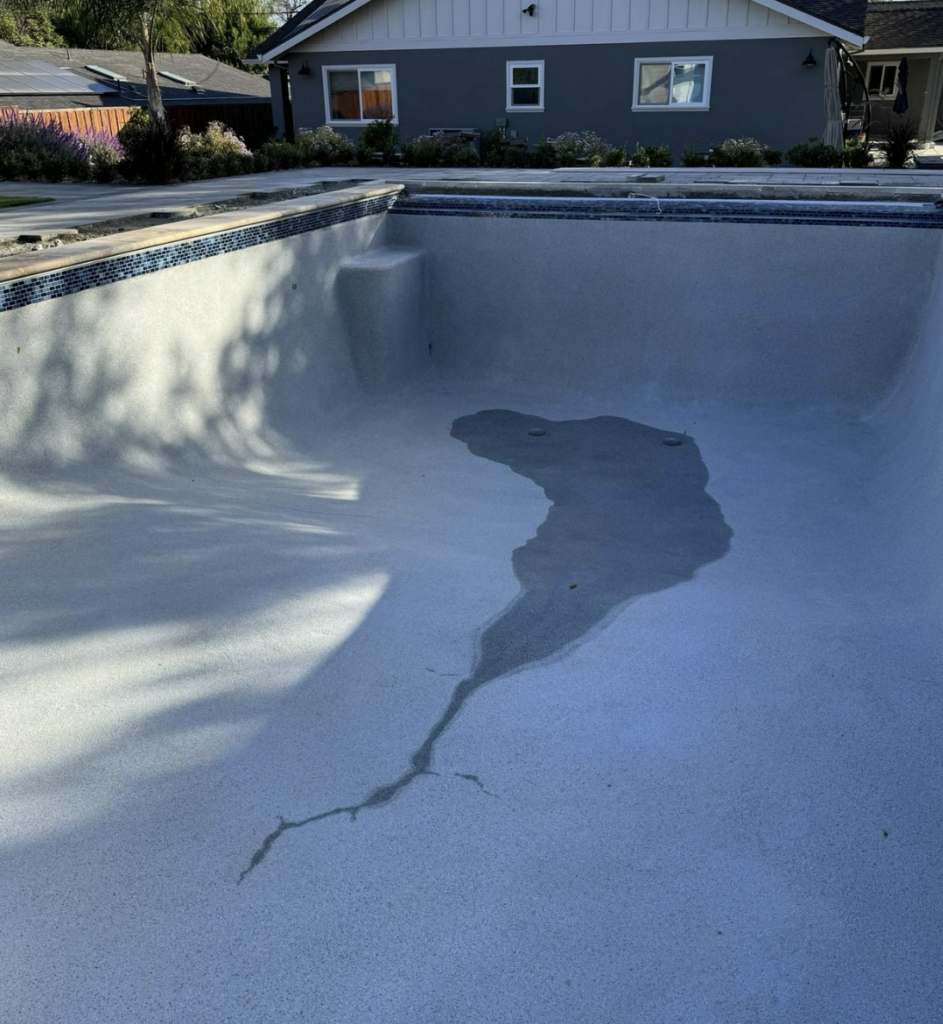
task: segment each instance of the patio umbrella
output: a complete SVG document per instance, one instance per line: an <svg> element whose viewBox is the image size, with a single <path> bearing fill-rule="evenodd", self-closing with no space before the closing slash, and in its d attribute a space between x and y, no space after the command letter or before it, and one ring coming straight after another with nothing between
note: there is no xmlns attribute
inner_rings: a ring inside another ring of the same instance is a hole
<svg viewBox="0 0 943 1024"><path fill-rule="evenodd" d="M839 77L838 58L835 48L831 45L826 48L824 71L824 93L826 120L826 125L822 139L823 143L839 150L843 150L843 129L841 103L839 89Z"/></svg>
<svg viewBox="0 0 943 1024"><path fill-rule="evenodd" d="M908 60L905 56L901 61L898 69L897 78L898 89L893 108L894 112L900 115L906 112L909 106L907 91L909 72Z"/></svg>

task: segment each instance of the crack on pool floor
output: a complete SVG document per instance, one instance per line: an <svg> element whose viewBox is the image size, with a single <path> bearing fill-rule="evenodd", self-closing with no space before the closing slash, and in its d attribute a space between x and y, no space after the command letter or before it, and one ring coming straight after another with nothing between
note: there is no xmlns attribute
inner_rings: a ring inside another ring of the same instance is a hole
<svg viewBox="0 0 943 1024"><path fill-rule="evenodd" d="M432 769L435 746L471 696L484 685L564 651L631 598L660 591L692 579L698 569L726 554L732 534L716 501L706 492L708 473L693 438L685 435L683 444L671 447L661 443L668 431L612 416L582 420L553 421L505 410L489 410L455 420L450 434L465 443L473 455L505 465L542 488L551 505L535 535L510 556L522 592L483 632L472 674L458 682L444 711L410 758L409 768L395 780L372 790L361 803L341 806L297 820L283 819L263 840L238 878L240 883L263 862L277 841L287 832L346 814L354 821L361 812L386 806L419 777L436 774ZM456 772L452 774L488 792L477 775Z"/></svg>
<svg viewBox="0 0 943 1024"><path fill-rule="evenodd" d="M496 797L496 795L487 789L481 780L478 775L455 772L454 776L473 783L478 787L480 791L492 797Z"/></svg>

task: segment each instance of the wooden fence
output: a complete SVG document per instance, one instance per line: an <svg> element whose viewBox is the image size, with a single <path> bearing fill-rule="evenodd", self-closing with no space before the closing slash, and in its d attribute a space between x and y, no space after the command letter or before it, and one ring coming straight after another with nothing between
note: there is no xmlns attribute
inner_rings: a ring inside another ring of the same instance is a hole
<svg viewBox="0 0 943 1024"><path fill-rule="evenodd" d="M166 110L169 121L177 127L188 126L195 132L203 131L213 121L220 121L230 127L252 147L257 146L274 132L274 127L270 103L231 104L168 106ZM131 117L134 107L97 107L54 110L23 111L46 122L57 122L65 129L77 132L96 130L116 134Z"/></svg>

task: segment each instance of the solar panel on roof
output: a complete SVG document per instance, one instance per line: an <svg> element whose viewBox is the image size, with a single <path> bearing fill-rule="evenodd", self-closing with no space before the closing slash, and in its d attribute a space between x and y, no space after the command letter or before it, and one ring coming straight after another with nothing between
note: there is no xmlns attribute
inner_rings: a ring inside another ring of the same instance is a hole
<svg viewBox="0 0 943 1024"><path fill-rule="evenodd" d="M71 72L41 61L11 58L6 57L0 60L0 95L59 95L106 94L115 93L116 89L108 84L85 79Z"/></svg>

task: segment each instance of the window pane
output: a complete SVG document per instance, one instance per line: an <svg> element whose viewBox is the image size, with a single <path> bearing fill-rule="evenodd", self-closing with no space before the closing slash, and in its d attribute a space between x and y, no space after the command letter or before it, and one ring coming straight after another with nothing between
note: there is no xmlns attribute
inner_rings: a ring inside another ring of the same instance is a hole
<svg viewBox="0 0 943 1024"><path fill-rule="evenodd" d="M539 85L539 68L535 67L512 67L512 85Z"/></svg>
<svg viewBox="0 0 943 1024"><path fill-rule="evenodd" d="M671 102L677 104L693 104L704 103L704 84L706 67L704 64L686 63L684 64L675 64L671 93Z"/></svg>
<svg viewBox="0 0 943 1024"><path fill-rule="evenodd" d="M881 66L873 65L869 68L868 79L868 89L869 93L879 93L883 70Z"/></svg>
<svg viewBox="0 0 943 1024"><path fill-rule="evenodd" d="M515 87L511 89L512 95L512 106L540 106L540 88L521 88Z"/></svg>
<svg viewBox="0 0 943 1024"><path fill-rule="evenodd" d="M670 68L669 64L646 63L639 65L639 82L638 101L639 105L648 104L668 104L669 100Z"/></svg>
<svg viewBox="0 0 943 1024"><path fill-rule="evenodd" d="M888 96L893 95L898 68L894 65L889 65L884 67L884 72L882 94Z"/></svg>
<svg viewBox="0 0 943 1024"><path fill-rule="evenodd" d="M331 120L361 120L357 71L330 71L329 79Z"/></svg>
<svg viewBox="0 0 943 1024"><path fill-rule="evenodd" d="M389 70L361 71L361 91L363 111L363 119L372 120L380 118L391 118L393 114L392 93L392 74Z"/></svg>

